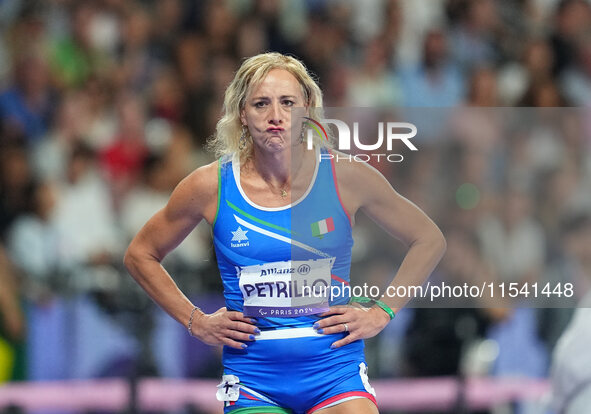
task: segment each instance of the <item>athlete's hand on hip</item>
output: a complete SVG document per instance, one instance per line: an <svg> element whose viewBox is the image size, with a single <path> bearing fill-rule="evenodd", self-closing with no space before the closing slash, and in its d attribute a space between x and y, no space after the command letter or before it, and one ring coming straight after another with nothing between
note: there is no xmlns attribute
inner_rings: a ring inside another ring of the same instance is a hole
<svg viewBox="0 0 591 414"><path fill-rule="evenodd" d="M319 333L326 334L332 334L348 332L348 335L332 344L330 348L338 348L358 340L372 337L376 335L387 325L390 320L389 315L383 310L377 307L365 308L346 305L348 306L337 306L331 307L329 311L319 315L324 318L315 323L314 327Z"/></svg>
<svg viewBox="0 0 591 414"><path fill-rule="evenodd" d="M251 318L245 317L242 312L228 311L224 306L212 314L204 314L198 317L193 324L192 333L196 338L209 345L226 345L233 348L240 349L248 348L246 342L251 342L255 340L255 335L260 334L260 330L254 325L256 321Z"/></svg>

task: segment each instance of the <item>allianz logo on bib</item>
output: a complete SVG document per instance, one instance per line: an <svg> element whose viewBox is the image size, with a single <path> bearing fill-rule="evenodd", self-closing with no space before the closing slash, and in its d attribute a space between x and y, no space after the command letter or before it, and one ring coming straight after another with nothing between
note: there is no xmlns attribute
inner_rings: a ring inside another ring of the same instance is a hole
<svg viewBox="0 0 591 414"><path fill-rule="evenodd" d="M277 268L261 269L260 277L265 276L276 274L293 274L295 270L293 267L291 268Z"/></svg>
<svg viewBox="0 0 591 414"><path fill-rule="evenodd" d="M240 247L245 247L249 246L248 236L247 238L246 234L249 230L244 230L239 226L235 231L231 231L232 235L231 243L231 247L235 248Z"/></svg>
<svg viewBox="0 0 591 414"><path fill-rule="evenodd" d="M296 268L292 267L279 267L281 268L274 267L265 269L261 269L260 274L261 277L264 276L284 274L293 274L296 272ZM308 264L303 264L298 266L297 273L302 275L306 275L310 272L311 268Z"/></svg>

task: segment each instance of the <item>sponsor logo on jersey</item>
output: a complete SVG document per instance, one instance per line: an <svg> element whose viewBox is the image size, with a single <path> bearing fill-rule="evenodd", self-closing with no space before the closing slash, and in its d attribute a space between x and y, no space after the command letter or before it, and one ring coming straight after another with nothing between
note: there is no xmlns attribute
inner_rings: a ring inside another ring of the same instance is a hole
<svg viewBox="0 0 591 414"><path fill-rule="evenodd" d="M266 276L276 274L294 274L296 271L295 267L287 268L276 268L272 267L274 268L261 269L260 276ZM306 275L311 272L311 267L307 264L302 264L297 268L297 273L302 275Z"/></svg>
<svg viewBox="0 0 591 414"><path fill-rule="evenodd" d="M249 246L249 243L248 238L246 234L249 230L244 230L239 226L235 231L231 231L232 235L231 243L231 247L235 248L240 247L244 247Z"/></svg>
<svg viewBox="0 0 591 414"><path fill-rule="evenodd" d="M293 274L295 269L293 268L270 268L268 269L261 269L261 273L260 276L266 276L276 274Z"/></svg>

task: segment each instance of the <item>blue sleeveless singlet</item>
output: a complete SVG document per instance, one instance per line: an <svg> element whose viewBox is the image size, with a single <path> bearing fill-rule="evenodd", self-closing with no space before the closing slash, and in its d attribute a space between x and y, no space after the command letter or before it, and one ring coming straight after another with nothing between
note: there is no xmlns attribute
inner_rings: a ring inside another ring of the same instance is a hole
<svg viewBox="0 0 591 414"><path fill-rule="evenodd" d="M314 278L307 279L317 264L326 283L341 288L349 284L351 253L353 242L350 218L342 205L336 184L334 166L327 149L317 149L314 175L308 188L300 199L285 207L269 208L256 205L244 193L240 185L240 167L238 158L220 160L218 176L218 209L213 226L214 246L223 283L227 310L245 311L245 294L253 296L263 304L273 296L277 303L295 303L303 283L313 283ZM216 395L221 401L225 401L224 412L277 412L306 413L354 398L368 398L375 402L375 394L367 381L363 341L358 340L340 348L332 349L331 344L344 337L344 333L329 335L316 334L311 327L319 318L313 306L287 307L262 306L254 309L258 311L256 324L263 333L245 349L240 350L224 346L223 353L224 374ZM341 289L338 295L329 295L330 305L346 304L349 299L348 291ZM289 312L303 310L304 314L290 316ZM272 311L284 312L281 316L271 316ZM245 277L253 280L250 284L244 282ZM272 334L274 338L264 338L265 334Z"/></svg>
<svg viewBox="0 0 591 414"><path fill-rule="evenodd" d="M345 304L349 300L342 287L349 284L351 250L353 243L350 218L341 203L336 184L333 164L326 149L317 150L314 175L308 189L300 199L285 207L272 208L258 206L245 195L240 185L240 168L238 159L224 162L220 159L218 209L213 229L215 252L224 287L226 306L229 310L243 311L243 293L239 286L240 268L274 262L326 259L334 260L330 273L331 284L340 288L333 291L330 305ZM310 315L305 317L273 317L263 312L254 316L261 318L262 327L298 326L311 325L317 318ZM302 286L292 282L290 294L294 295L301 294Z"/></svg>

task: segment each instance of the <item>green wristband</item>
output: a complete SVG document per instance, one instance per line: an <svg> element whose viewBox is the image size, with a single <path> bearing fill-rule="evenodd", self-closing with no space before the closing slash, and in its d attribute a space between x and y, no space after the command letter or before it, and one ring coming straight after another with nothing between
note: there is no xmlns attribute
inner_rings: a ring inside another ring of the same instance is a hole
<svg viewBox="0 0 591 414"><path fill-rule="evenodd" d="M372 306L376 305L386 312L389 316L391 321L395 316L395 312L388 306L383 302L382 301L369 298L365 297L351 297L349 304L350 303L372 303Z"/></svg>
<svg viewBox="0 0 591 414"><path fill-rule="evenodd" d="M375 304L378 306L388 314L390 318L390 320L394 319L395 315L395 312L388 306L383 302L379 300L375 300Z"/></svg>
<svg viewBox="0 0 591 414"><path fill-rule="evenodd" d="M349 303L369 303L374 301L374 300L367 297L360 297L352 296L350 299Z"/></svg>

